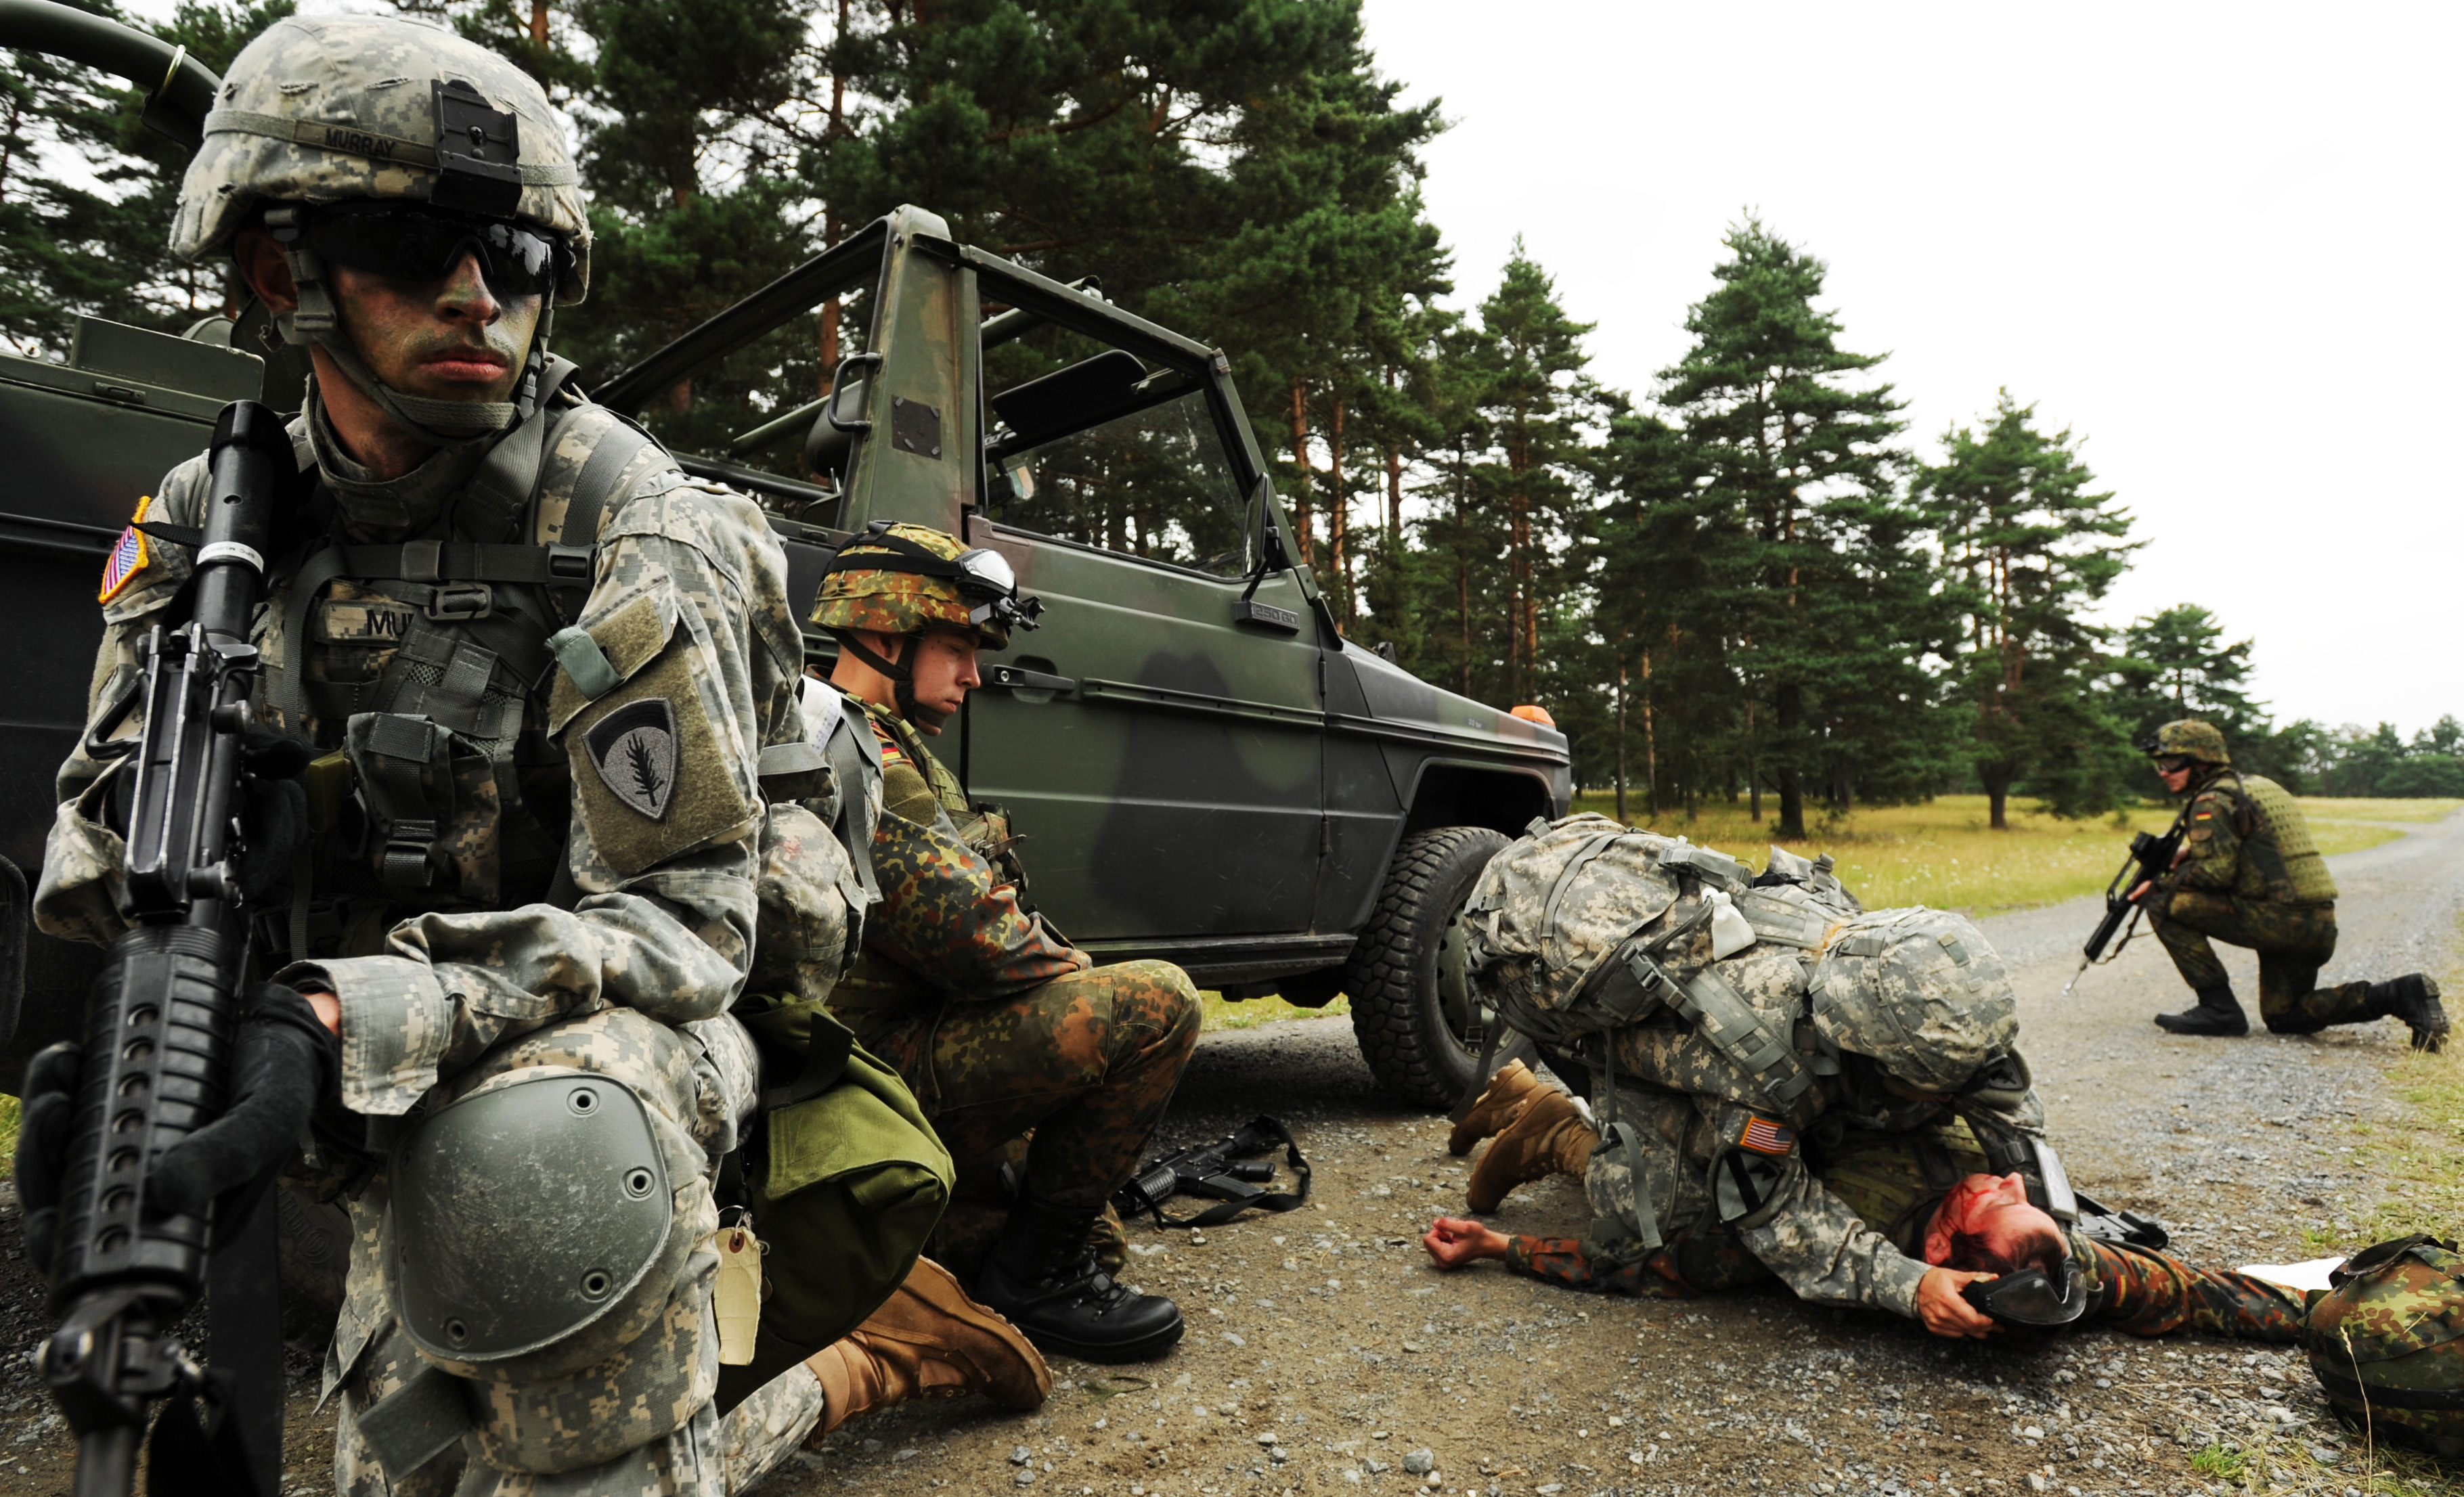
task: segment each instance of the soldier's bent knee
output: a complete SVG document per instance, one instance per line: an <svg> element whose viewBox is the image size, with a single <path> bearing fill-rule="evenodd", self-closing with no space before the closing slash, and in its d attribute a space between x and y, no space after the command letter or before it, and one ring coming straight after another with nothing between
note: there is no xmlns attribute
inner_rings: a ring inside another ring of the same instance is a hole
<svg viewBox="0 0 2464 1497"><path fill-rule="evenodd" d="M560 1068L514 1073L452 1103L420 1125L394 1155L383 1271L402 1330L429 1363L479 1385L472 1403L483 1460L500 1470L561 1472L596 1464L671 1432L707 1401L715 1378L715 1330L707 1304L716 1258L706 1245L716 1226L700 1148L622 1082L602 1074Z"/></svg>

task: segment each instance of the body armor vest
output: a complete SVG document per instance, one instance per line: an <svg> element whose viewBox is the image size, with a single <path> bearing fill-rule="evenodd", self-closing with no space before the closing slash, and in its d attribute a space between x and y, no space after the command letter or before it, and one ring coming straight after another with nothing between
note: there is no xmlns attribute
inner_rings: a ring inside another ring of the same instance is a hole
<svg viewBox="0 0 2464 1497"><path fill-rule="evenodd" d="M2248 896L2292 903L2325 903L2338 898L2338 891L2299 805L2281 786L2265 777L2235 775L2243 805L2255 814L2255 825L2246 833L2242 848L2243 868L2235 891Z"/></svg>
<svg viewBox="0 0 2464 1497"><path fill-rule="evenodd" d="M605 407L553 396L535 418L500 441L426 536L391 544L349 544L330 535L311 537L276 564L280 615L266 619L264 710L326 751L307 771L314 852L276 940L297 958L359 954L407 913L559 902L570 809L568 760L547 736L548 689L556 663L548 636L579 620L596 577L597 537L613 500L649 461L671 461L650 437Z"/></svg>

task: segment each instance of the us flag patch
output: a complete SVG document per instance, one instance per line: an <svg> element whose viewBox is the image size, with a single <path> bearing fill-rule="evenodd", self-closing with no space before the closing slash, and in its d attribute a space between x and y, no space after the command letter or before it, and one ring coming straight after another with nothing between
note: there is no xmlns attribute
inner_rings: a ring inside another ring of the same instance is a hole
<svg viewBox="0 0 2464 1497"><path fill-rule="evenodd" d="M1795 1130L1786 1125L1754 1116L1749 1117L1738 1141L1739 1147L1771 1155L1784 1156L1790 1153L1795 1141Z"/></svg>
<svg viewBox="0 0 2464 1497"><path fill-rule="evenodd" d="M107 605L122 591L131 580L145 568L149 556L145 534L135 527L144 520L152 497L148 495L142 498L128 527L124 528L107 558L98 596L98 603Z"/></svg>

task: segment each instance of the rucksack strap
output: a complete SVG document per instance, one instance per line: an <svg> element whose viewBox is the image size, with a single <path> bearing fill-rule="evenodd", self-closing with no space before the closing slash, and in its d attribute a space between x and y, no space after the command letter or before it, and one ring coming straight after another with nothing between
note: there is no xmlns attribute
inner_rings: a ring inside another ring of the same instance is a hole
<svg viewBox="0 0 2464 1497"><path fill-rule="evenodd" d="M1628 1174L1633 1204L1629 1214L1632 1235L1626 1231L1630 1222L1605 1216L1593 1222L1587 1237L1609 1256L1623 1259L1634 1253L1647 1254L1658 1251L1665 1243L1643 1175L1639 1132L1631 1123L1617 1117L1617 1096L1614 1031L1600 1029L1605 1075L1599 1149L1614 1149Z"/></svg>
<svg viewBox="0 0 2464 1497"><path fill-rule="evenodd" d="M1538 937L1538 946L1542 958L1553 967L1557 964L1551 952L1558 936L1557 916L1561 903L1577 872L1611 845L1628 834L1627 828L1620 826L1614 830L1596 834L1586 840L1562 868L1552 884L1544 903Z"/></svg>

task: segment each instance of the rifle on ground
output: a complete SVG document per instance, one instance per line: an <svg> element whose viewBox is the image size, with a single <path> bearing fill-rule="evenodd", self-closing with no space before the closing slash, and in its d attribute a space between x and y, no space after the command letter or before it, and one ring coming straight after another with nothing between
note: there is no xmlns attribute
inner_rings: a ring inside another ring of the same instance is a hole
<svg viewBox="0 0 2464 1497"><path fill-rule="evenodd" d="M163 1210L147 1189L165 1153L224 1113L251 954L239 862L246 848L243 738L259 661L249 636L261 593L276 502L296 466L282 420L262 404L236 401L222 411L209 453L210 484L201 535L159 538L197 545L188 621L154 628L142 647L141 672L98 716L86 752L98 758L127 758L123 913L129 920L93 991L59 1187L52 1303L63 1320L38 1352L38 1364L78 1442L77 1497L122 1497L131 1490L138 1443L157 1401L176 1399L157 1428L152 1467L159 1485L172 1467L191 1490L251 1489L270 1497L278 1483L282 1376L271 1178L184 1213ZM203 1291L209 1298L212 1374L204 1373L173 1332ZM142 734L133 739L102 737L142 702ZM212 1401L211 1435L193 1405L199 1394Z"/></svg>
<svg viewBox="0 0 2464 1497"><path fill-rule="evenodd" d="M1235 1134L1211 1145L1194 1145L1151 1161L1116 1192L1115 1204L1125 1217L1148 1211L1160 1227L1199 1228L1223 1222L1248 1209L1287 1212L1307 1202L1311 1170L1286 1127L1271 1117L1260 1116ZM1259 1187L1275 1177L1273 1161L1250 1157L1267 1153L1281 1144L1298 1185L1293 1193L1267 1193ZM1162 1206L1179 1193L1213 1198L1220 1203L1184 1220L1165 1217Z"/></svg>
<svg viewBox="0 0 2464 1497"><path fill-rule="evenodd" d="M2193 797L2187 802L2167 830L2159 837L2144 832L2135 833L2123 863L2105 892L2105 912L2083 948L2082 961L2062 992L2067 996L2085 970L2103 957L2106 946L2121 930L2121 942L2114 947L2112 957L2117 959L2134 935L2143 907L2127 895L2142 883L2158 881L2167 873L2181 847Z"/></svg>

